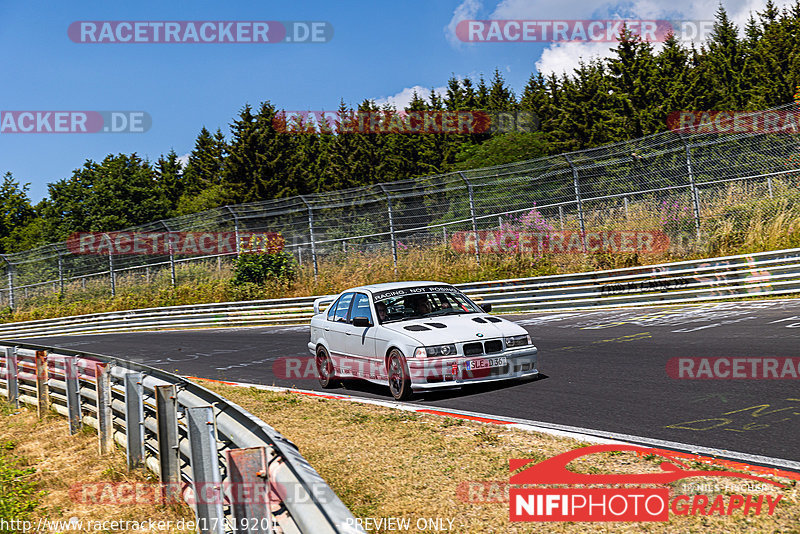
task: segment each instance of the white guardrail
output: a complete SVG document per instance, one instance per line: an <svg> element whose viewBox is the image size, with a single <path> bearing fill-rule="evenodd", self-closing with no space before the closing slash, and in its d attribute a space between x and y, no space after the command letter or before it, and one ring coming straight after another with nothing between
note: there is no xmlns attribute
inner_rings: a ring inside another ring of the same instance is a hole
<svg viewBox="0 0 800 534"><path fill-rule="evenodd" d="M507 313L570 308L576 310L611 307L688 303L759 296L780 296L800 293L800 248L778 251L592 272L458 284L459 288L472 298L492 305L495 311ZM318 297L302 297L254 301L205 304L131 310L4 324L0 325L0 339L18 339L27 337L127 331L293 324L306 324L313 314L313 303Z"/></svg>
<svg viewBox="0 0 800 534"><path fill-rule="evenodd" d="M364 533L355 524L353 515L291 442L274 429L242 408L205 388L176 375L158 369L111 357L37 345L0 343L0 393L16 408L21 403L36 406L40 417L51 409L67 417L71 434L79 432L82 424L97 428L101 455L112 449L115 442L125 448L129 467L145 466L159 475L160 483L149 495L157 495L166 502L182 499L194 507L199 533L220 534L227 532L302 534L337 534Z"/></svg>

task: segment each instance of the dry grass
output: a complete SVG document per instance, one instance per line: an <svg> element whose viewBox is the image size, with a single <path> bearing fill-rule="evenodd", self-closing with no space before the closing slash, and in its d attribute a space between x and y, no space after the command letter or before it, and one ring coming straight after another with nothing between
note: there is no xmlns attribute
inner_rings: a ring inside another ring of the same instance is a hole
<svg viewBox="0 0 800 534"><path fill-rule="evenodd" d="M189 521L195 518L188 505L179 505L86 503L75 502L69 495L70 487L75 484L96 482L159 482L152 473L142 470L127 471L124 451L118 449L102 457L98 453L97 438L94 429L86 429L73 436L69 436L67 420L53 411L41 420L37 419L35 409L22 408L14 410L4 403L0 423L0 443L13 443L13 455L19 456L20 464L36 468L32 478L38 489L44 492L32 518L35 523L41 518L57 521L68 521L72 518L96 521L171 521L173 525L180 520ZM183 532L183 530L170 530L170 532Z"/></svg>
<svg viewBox="0 0 800 534"><path fill-rule="evenodd" d="M471 481L508 481L508 459L527 458L539 461L581 446L577 441L485 424L400 411L355 403L213 384L211 388L242 406L269 423L291 440L357 517L385 518L398 517L410 518L413 524L420 518L454 519L453 531L467 533L490 532L701 532L714 533L731 532L748 533L797 532L800 524L800 496L795 485L782 491L783 497L773 516L744 516L736 512L730 517L708 516L689 517L672 515L668 523L510 523L508 502L469 502L469 491L458 493L459 485ZM655 460L622 453L611 454L574 464L576 471L612 473L658 472L658 464ZM694 483L708 482L712 479L690 479ZM499 496L507 486L498 485L499 490Z"/></svg>

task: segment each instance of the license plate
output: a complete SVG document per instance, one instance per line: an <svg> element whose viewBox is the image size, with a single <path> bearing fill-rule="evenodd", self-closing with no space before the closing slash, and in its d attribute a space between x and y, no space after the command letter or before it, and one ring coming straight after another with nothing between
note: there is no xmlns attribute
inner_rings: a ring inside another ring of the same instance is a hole
<svg viewBox="0 0 800 534"><path fill-rule="evenodd" d="M487 368L498 367L503 366L507 364L507 357L506 356L478 359L465 361L465 369L469 371Z"/></svg>

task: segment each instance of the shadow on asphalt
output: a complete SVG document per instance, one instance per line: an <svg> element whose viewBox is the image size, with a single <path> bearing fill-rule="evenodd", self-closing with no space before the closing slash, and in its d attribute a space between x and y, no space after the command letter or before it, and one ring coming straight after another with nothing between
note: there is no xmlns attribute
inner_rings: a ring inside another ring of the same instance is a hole
<svg viewBox="0 0 800 534"><path fill-rule="evenodd" d="M415 393L408 402L423 402L428 401L432 402L451 399L469 397L512 388L518 388L547 379L548 375L540 373L535 377L487 383L479 383L421 393ZM332 393L365 393L384 398L389 401L394 400L389 390L388 386L384 386L365 381L354 379L344 379L342 388L327 390Z"/></svg>

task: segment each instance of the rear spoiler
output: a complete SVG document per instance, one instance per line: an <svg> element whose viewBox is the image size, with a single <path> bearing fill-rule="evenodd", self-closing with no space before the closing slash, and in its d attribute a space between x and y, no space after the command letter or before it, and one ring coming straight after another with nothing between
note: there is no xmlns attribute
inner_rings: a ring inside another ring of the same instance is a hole
<svg viewBox="0 0 800 534"><path fill-rule="evenodd" d="M335 299L337 295L327 295L329 296L324 296L316 299L313 304L313 310L315 315L320 314L322 305L328 305L332 303Z"/></svg>

